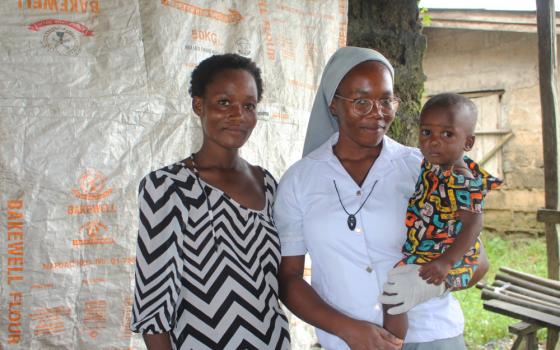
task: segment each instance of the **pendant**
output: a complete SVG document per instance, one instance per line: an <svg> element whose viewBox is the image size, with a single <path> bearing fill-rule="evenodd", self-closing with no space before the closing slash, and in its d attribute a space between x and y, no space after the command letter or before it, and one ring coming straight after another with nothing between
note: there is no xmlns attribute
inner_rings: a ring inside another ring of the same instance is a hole
<svg viewBox="0 0 560 350"><path fill-rule="evenodd" d="M356 217L352 214L351 213L348 217L347 222L349 228L352 232L355 229L356 225Z"/></svg>

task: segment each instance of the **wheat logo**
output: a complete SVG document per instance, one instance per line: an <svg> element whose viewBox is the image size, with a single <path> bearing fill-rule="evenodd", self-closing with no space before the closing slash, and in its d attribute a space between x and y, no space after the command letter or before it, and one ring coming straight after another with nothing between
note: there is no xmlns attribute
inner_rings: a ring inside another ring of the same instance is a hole
<svg viewBox="0 0 560 350"><path fill-rule="evenodd" d="M104 237L104 233L108 232L108 227L101 222L97 220L85 222L80 228L79 231L83 235L85 232L86 239L72 240L72 246L88 245L113 244L114 242L113 238L108 237Z"/></svg>
<svg viewBox="0 0 560 350"><path fill-rule="evenodd" d="M72 189L73 194L79 199L88 200L100 200L105 198L112 193L112 188L107 188L107 178L104 174L99 171L92 169L87 169L80 177L78 180L79 187Z"/></svg>

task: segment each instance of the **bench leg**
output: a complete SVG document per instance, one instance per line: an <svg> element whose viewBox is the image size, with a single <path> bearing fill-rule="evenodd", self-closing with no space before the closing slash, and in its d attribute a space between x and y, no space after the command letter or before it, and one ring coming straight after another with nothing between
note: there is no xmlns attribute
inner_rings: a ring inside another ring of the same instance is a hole
<svg viewBox="0 0 560 350"><path fill-rule="evenodd" d="M529 350L538 350L538 341L536 332L532 333L531 333L526 336L526 342L527 340L526 349Z"/></svg>
<svg viewBox="0 0 560 350"><path fill-rule="evenodd" d="M560 345L559 347L555 346L558 345L559 333L559 331L554 329L548 328L547 331L547 342L546 349L549 350L555 350L556 348L560 348Z"/></svg>
<svg viewBox="0 0 560 350"><path fill-rule="evenodd" d="M512 346L511 350L522 350L521 346L524 340L526 345L522 348L525 350L538 350L538 345L537 332L541 326L536 325L521 321L508 327L510 333L517 336Z"/></svg>
<svg viewBox="0 0 560 350"><path fill-rule="evenodd" d="M519 335L520 336L517 336L515 340L513 345L512 346L511 350L520 350L520 345L521 345L523 340L523 336Z"/></svg>

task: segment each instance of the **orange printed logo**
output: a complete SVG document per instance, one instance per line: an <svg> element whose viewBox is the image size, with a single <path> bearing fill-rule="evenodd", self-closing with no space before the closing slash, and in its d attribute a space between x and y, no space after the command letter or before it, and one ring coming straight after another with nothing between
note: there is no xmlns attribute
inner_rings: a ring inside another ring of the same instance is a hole
<svg viewBox="0 0 560 350"><path fill-rule="evenodd" d="M224 13L208 8L204 8L192 5L182 1L176 0L161 0L162 5L173 7L184 12L190 13L202 17L206 17L222 22L230 24L236 24L242 21L243 19L242 15L237 10L229 9L228 13Z"/></svg>
<svg viewBox="0 0 560 350"><path fill-rule="evenodd" d="M100 278L87 279L83 279L82 281L82 285L92 285L99 284L107 282L107 279L105 278L100 277Z"/></svg>
<svg viewBox="0 0 560 350"><path fill-rule="evenodd" d="M99 0L18 0L18 9L25 9L60 12L71 13L84 13L88 12L95 13L99 13L100 7Z"/></svg>
<svg viewBox="0 0 560 350"><path fill-rule="evenodd" d="M107 184L107 178L104 174L99 171L92 169L87 169L80 177L78 180L79 188L72 189L72 191L77 198L85 200L100 200L109 196L112 192L112 188L106 188Z"/></svg>
<svg viewBox="0 0 560 350"><path fill-rule="evenodd" d="M8 332L8 344L19 344L22 339L22 322L23 296L22 292L13 291L9 293L8 311L6 315L7 316L8 324L7 328Z"/></svg>
<svg viewBox="0 0 560 350"><path fill-rule="evenodd" d="M132 297L128 296L124 298L123 305L123 313L121 329L121 337L125 339L127 339L131 338L132 334L129 327L130 327L131 319L131 308L132 310L133 301Z"/></svg>
<svg viewBox="0 0 560 350"><path fill-rule="evenodd" d="M41 28L46 26L57 25L62 25L67 26L81 33L85 36L93 36L94 32L86 27L85 25L78 23L65 20L55 19L45 19L47 20L42 20L34 23L28 26L28 29L32 31L37 31Z"/></svg>
<svg viewBox="0 0 560 350"><path fill-rule="evenodd" d="M63 306L55 306L57 307L35 309L35 312L29 315L32 321L32 328L35 336L51 335L65 332L65 324L64 319L70 316L70 308Z"/></svg>
<svg viewBox="0 0 560 350"><path fill-rule="evenodd" d="M209 31L206 30L192 29L192 33L191 37L193 41L206 41L211 43L216 46L217 46L221 43L220 42L216 33Z"/></svg>
<svg viewBox="0 0 560 350"><path fill-rule="evenodd" d="M32 31L38 31L44 27L50 27L43 35L42 45L48 50L63 56L75 56L79 54L81 50L81 46L80 39L76 32L83 34L85 36L92 36L95 34L89 28L82 24L65 20L55 19L46 19L34 23L28 26L28 29Z"/></svg>
<svg viewBox="0 0 560 350"><path fill-rule="evenodd" d="M105 232L109 231L108 230L107 226L101 222L97 220L85 222L80 228L79 231L86 234L88 239L72 240L72 246L88 245L111 244L115 243L113 238L108 237L104 237L100 235L101 231Z"/></svg>
<svg viewBox="0 0 560 350"><path fill-rule="evenodd" d="M313 11L308 11L294 7L291 7L283 4L279 2L276 6L278 10L284 11L289 13L304 16L302 17L320 18L323 20L335 20L335 16L330 14L323 14Z"/></svg>
<svg viewBox="0 0 560 350"><path fill-rule="evenodd" d="M98 336L98 330L106 327L107 319L107 300L91 300L85 302L84 317L83 321L84 325L88 331L89 336L94 339Z"/></svg>
<svg viewBox="0 0 560 350"><path fill-rule="evenodd" d="M291 38L283 37L279 38L277 42L280 48L280 53L282 57L282 58L291 60L295 59L295 54L294 45Z"/></svg>

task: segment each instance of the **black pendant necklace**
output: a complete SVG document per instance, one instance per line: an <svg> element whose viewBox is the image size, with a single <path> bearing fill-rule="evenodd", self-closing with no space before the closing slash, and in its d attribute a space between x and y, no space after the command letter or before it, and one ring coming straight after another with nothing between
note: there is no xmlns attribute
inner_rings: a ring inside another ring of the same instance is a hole
<svg viewBox="0 0 560 350"><path fill-rule="evenodd" d="M348 216L347 221L347 225L352 232L355 228L357 223L356 217L355 215L360 211L367 201L372 193L377 183L377 179L374 183L369 193L358 209L357 211L352 214L347 211L343 203L342 202L335 180L333 180L334 186L338 196L339 201L343 209Z"/></svg>

